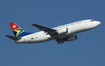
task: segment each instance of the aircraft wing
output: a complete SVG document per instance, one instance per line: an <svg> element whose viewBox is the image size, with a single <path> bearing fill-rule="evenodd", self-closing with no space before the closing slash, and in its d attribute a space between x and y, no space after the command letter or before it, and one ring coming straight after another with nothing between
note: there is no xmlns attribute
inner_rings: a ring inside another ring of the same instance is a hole
<svg viewBox="0 0 105 66"><path fill-rule="evenodd" d="M52 36L57 35L57 34L56 30L46 27L36 24L31 24L41 30L46 32L50 35Z"/></svg>

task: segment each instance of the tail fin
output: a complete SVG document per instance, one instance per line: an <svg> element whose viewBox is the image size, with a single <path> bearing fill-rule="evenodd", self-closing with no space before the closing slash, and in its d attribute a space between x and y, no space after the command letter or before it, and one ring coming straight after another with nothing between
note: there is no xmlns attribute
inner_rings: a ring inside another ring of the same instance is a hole
<svg viewBox="0 0 105 66"><path fill-rule="evenodd" d="M11 21L10 26L15 36L18 37L19 35L20 34L25 31L22 29L17 25L13 22L12 23Z"/></svg>
<svg viewBox="0 0 105 66"><path fill-rule="evenodd" d="M9 23L11 28L13 32L16 37L21 37L27 35L32 33L28 33L26 32L21 28L13 22L12 22L10 23Z"/></svg>

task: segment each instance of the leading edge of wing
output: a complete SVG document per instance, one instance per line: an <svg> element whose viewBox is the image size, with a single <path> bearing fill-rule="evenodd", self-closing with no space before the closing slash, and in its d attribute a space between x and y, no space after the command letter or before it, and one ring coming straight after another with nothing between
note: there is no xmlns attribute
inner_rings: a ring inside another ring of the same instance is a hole
<svg viewBox="0 0 105 66"><path fill-rule="evenodd" d="M56 31L56 30L46 27L36 24L31 24L41 30L46 31L44 32Z"/></svg>
<svg viewBox="0 0 105 66"><path fill-rule="evenodd" d="M31 24L41 30L46 32L50 35L53 36L58 35L56 30L54 29L53 29L46 27L36 24Z"/></svg>

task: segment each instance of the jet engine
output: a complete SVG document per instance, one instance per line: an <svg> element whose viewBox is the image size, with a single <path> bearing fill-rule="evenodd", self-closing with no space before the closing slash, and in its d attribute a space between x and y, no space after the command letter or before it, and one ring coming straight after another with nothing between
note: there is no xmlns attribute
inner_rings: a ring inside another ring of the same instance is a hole
<svg viewBox="0 0 105 66"><path fill-rule="evenodd" d="M67 41L69 41L67 42L73 41L77 39L77 35L73 35L69 36L66 40Z"/></svg>
<svg viewBox="0 0 105 66"><path fill-rule="evenodd" d="M67 33L68 31L68 29L66 28L64 29L58 30L57 33L60 34Z"/></svg>

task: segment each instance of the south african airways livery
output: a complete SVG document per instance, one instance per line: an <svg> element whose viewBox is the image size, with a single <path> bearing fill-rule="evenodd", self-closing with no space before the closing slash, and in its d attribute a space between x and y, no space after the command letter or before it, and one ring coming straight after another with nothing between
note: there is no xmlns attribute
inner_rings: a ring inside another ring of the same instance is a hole
<svg viewBox="0 0 105 66"><path fill-rule="evenodd" d="M41 30L41 31L33 33L24 32L26 31L24 30L17 25L13 22L10 23L11 28L14 34L14 36L8 35L4 35L7 37L13 40L14 40L14 42L18 44L19 43L30 43L28 44L33 43L39 43L48 41L53 40L57 40L55 41L59 44L65 43L63 42L67 41L69 42L77 39L77 35L75 34L82 32L92 29L96 27L101 24L101 22L90 19L86 19L88 20L83 20L75 22L60 26L52 28L45 27L37 24L31 24L34 26Z"/></svg>

